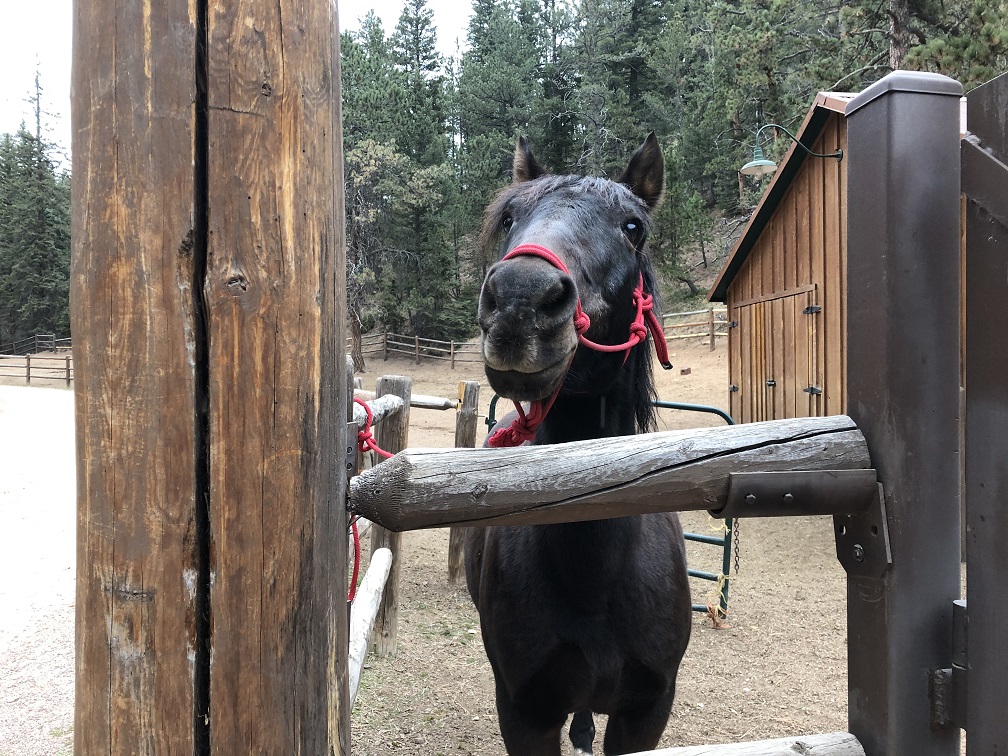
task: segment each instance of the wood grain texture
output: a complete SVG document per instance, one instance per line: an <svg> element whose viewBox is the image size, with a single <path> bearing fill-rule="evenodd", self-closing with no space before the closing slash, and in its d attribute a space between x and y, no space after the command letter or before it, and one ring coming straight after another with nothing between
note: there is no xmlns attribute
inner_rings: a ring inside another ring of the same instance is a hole
<svg viewBox="0 0 1008 756"><path fill-rule="evenodd" d="M743 743L694 746L670 748L646 752L652 756L865 756L865 751L855 737L848 733L831 733L827 734L801 736ZM630 756L643 756L642 753Z"/></svg>
<svg viewBox="0 0 1008 756"><path fill-rule="evenodd" d="M402 562L402 540L401 533L389 531L374 520L371 541L372 553L382 548L390 549L393 558L390 574L377 614L372 635L372 646L377 656L393 656L397 647L397 638L399 595L399 578ZM405 449L408 444L412 381L411 377L390 375L378 378L375 395L379 398L392 394L402 401L402 410L386 418L378 430L376 437L379 446L388 452L395 453ZM378 469L388 464L391 460L386 460L372 469Z"/></svg>
<svg viewBox="0 0 1008 756"><path fill-rule="evenodd" d="M458 408L454 444L455 448L474 448L476 444L478 417L479 381L459 382L458 393ZM460 527L452 527L449 534L448 577L450 583L456 583L462 578L464 566L464 541L465 529Z"/></svg>
<svg viewBox="0 0 1008 756"><path fill-rule="evenodd" d="M192 323L193 128L195 21L187 4L135 3L95 0L73 5L72 138L74 173L72 188L71 325L74 337L77 505L76 680L74 744L76 754L142 754L193 752L193 677L195 560Z"/></svg>
<svg viewBox="0 0 1008 756"><path fill-rule="evenodd" d="M209 326L209 390L212 646L210 676L210 719L213 751L224 753L348 753L346 658L346 515L342 500L346 402L343 351L344 342L343 214L337 19L335 4L263 0L209 4L207 80L208 136L207 185L209 224L204 292Z"/></svg>
<svg viewBox="0 0 1008 756"><path fill-rule="evenodd" d="M745 424L723 428L705 428L538 447L459 450L411 449L362 474L351 481L351 509L390 529L405 530L460 524L544 523L597 519L648 512L720 509L725 504L729 472L761 471L857 469L869 467L869 454L860 433L848 417L839 416Z"/></svg>
<svg viewBox="0 0 1008 756"><path fill-rule="evenodd" d="M373 553L366 572L354 598L351 610L348 660L349 704L352 709L358 691L364 663L376 617L393 561L391 550L382 548Z"/></svg>

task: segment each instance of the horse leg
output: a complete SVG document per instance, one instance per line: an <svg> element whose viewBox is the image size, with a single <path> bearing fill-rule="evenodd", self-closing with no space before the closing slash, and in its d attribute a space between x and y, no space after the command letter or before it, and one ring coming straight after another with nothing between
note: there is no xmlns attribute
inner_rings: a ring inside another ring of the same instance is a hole
<svg viewBox="0 0 1008 756"><path fill-rule="evenodd" d="M593 752L593 743L596 731L591 710L583 710L575 713L572 720L569 731L570 741L575 750L576 756L590 756Z"/></svg>
<svg viewBox="0 0 1008 756"><path fill-rule="evenodd" d="M654 750L657 745L666 727L672 706L673 696L668 695L642 707L609 715L604 740L604 753L608 756Z"/></svg>
<svg viewBox="0 0 1008 756"><path fill-rule="evenodd" d="M552 715L536 707L523 707L513 701L504 688L498 684L496 700L499 724L502 737L509 756L561 756L560 732L566 720L566 713Z"/></svg>

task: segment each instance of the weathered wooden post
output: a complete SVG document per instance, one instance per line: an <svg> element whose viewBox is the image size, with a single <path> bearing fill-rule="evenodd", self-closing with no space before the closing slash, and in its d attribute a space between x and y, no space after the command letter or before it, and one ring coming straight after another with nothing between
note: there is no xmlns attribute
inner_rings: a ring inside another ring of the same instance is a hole
<svg viewBox="0 0 1008 756"><path fill-rule="evenodd" d="M30 384L31 376L31 354L29 353L25 355L26 369L26 384Z"/></svg>
<svg viewBox="0 0 1008 756"><path fill-rule="evenodd" d="M713 308L711 306L708 310L708 327L710 351L715 351L716 345L716 330L714 312Z"/></svg>
<svg viewBox="0 0 1008 756"><path fill-rule="evenodd" d="M458 393L458 404L454 447L472 448L476 446L477 416L479 393L479 383L475 381L459 382ZM463 552L465 527L451 527L449 538L448 569L449 582L457 582L463 574Z"/></svg>
<svg viewBox="0 0 1008 756"><path fill-rule="evenodd" d="M374 625L371 643L377 656L393 655L396 651L399 595L399 579L402 561L402 534L374 525L372 529L371 552L375 553L379 548L386 548L391 551L393 559L390 573L386 582L384 594ZM376 430L375 439L381 449L393 454L405 449L408 443L408 436L412 379L406 376L382 376L376 384L376 398L390 393L403 399L403 406L401 410L385 418Z"/></svg>
<svg viewBox="0 0 1008 756"><path fill-rule="evenodd" d="M74 4L72 325L75 378L78 498L75 753L349 753L346 653L345 383L343 359L345 296L338 34L335 4L258 0L229 4L96 0Z"/></svg>
<svg viewBox="0 0 1008 756"><path fill-rule="evenodd" d="M895 72L864 91L847 106L848 145L844 153L849 186L847 216L847 371L848 413L863 431L884 491L893 564L881 575L848 574L849 725L869 755L903 753L918 756L959 755L959 729L931 726L928 672L947 666L952 657L952 603L960 589L958 478L959 474L959 99L963 90L956 81L934 74ZM879 534L865 530L862 553L879 547Z"/></svg>
<svg viewBox="0 0 1008 756"><path fill-rule="evenodd" d="M65 375L66 385L69 387L71 384L71 358L68 354L65 359Z"/></svg>

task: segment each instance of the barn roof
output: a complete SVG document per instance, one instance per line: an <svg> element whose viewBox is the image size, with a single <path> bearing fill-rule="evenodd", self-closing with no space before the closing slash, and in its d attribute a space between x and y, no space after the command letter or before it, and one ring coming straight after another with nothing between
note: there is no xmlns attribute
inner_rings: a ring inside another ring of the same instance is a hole
<svg viewBox="0 0 1008 756"><path fill-rule="evenodd" d="M726 302L728 286L739 271L803 163L808 156L807 152L792 142L756 208L708 294L708 301ZM802 143L811 149L831 113L844 114L847 104L858 95L852 93L820 92L815 99L796 135Z"/></svg>

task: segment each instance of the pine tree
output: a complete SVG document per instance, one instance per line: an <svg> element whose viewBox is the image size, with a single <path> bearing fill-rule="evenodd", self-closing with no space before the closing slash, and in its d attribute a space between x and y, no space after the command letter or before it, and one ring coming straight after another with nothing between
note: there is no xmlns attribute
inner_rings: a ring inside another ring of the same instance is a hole
<svg viewBox="0 0 1008 756"><path fill-rule="evenodd" d="M42 88L37 75L35 91L30 100L34 104L35 134L22 127L16 134L0 136L0 345L38 333L69 334L70 193L70 176L57 171L54 156L56 148L43 138Z"/></svg>

